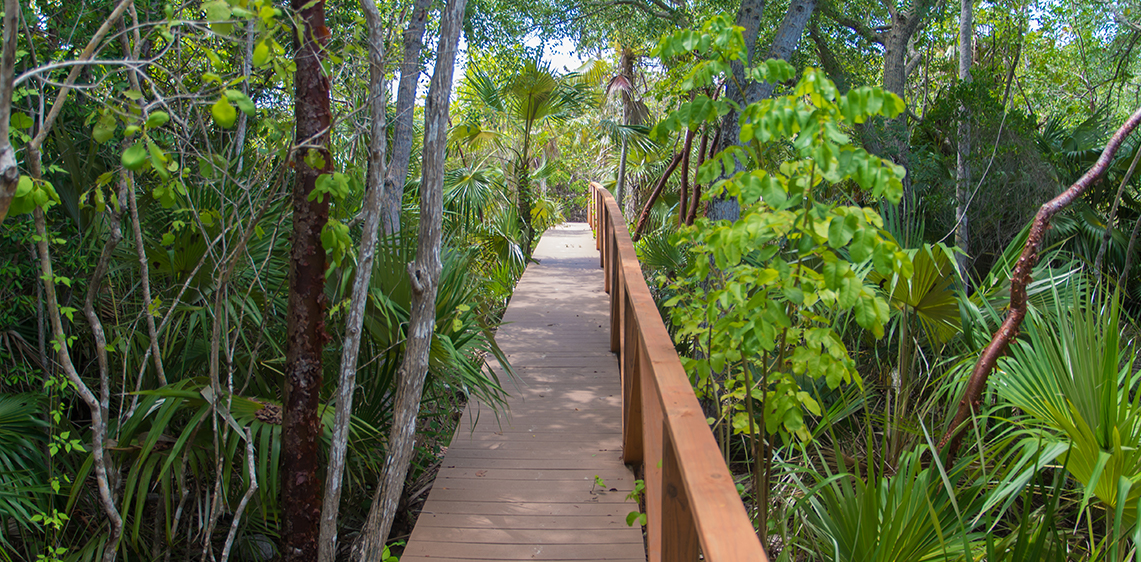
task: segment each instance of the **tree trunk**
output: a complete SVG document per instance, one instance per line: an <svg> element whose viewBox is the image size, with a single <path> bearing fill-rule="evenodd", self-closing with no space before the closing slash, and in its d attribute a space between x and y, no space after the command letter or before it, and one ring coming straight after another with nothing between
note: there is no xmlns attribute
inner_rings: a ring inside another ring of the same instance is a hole
<svg viewBox="0 0 1141 562"><path fill-rule="evenodd" d="M678 221L678 226L684 225L688 207L689 185L690 178L689 175L690 162L692 149L692 136L687 136L687 141L683 149L683 159L681 163L681 184L679 188ZM703 131L702 138L704 142L707 133Z"/></svg>
<svg viewBox="0 0 1141 562"><path fill-rule="evenodd" d="M420 71L419 61L430 0L415 0L404 37L403 57L400 68L401 75L397 93L392 154L385 177L381 206L381 221L386 235L398 234L400 230L402 196L408 173L414 131L413 124L414 105ZM373 169L370 164L369 188L380 183L378 179L373 178ZM381 143L386 138L386 134L380 134ZM374 41L380 41L380 35L376 34ZM386 107L381 106L379 111L384 112ZM371 142L376 142L376 133ZM378 172L376 178L382 177Z"/></svg>
<svg viewBox="0 0 1141 562"><path fill-rule="evenodd" d="M321 483L317 476L321 427L318 410L323 373L322 351L328 338L324 325L326 300L324 295L326 256L319 236L328 219L329 198L308 200L318 176L332 171L332 157L328 150L331 117L329 80L321 66L329 33L325 25L324 0L292 0L298 17L295 62L295 148L292 157L296 170L292 201L293 223L290 259L285 378L285 404L282 431L281 506L283 525L282 558L287 562L317 559L321 500ZM307 162L321 165L314 169Z"/></svg>
<svg viewBox="0 0 1141 562"><path fill-rule="evenodd" d="M337 524L353 402L358 357L379 228L382 216L382 207L387 186L379 182L385 175L385 134L386 125L383 41L381 14L373 0L360 0L369 30L370 92L373 120L369 151L369 167L370 181L377 181L367 193L364 211L364 223L358 261L354 277L343 342L332 443L330 449L321 519L318 562L335 562L337 551Z"/></svg>
<svg viewBox="0 0 1141 562"><path fill-rule="evenodd" d="M623 48L619 62L619 75L625 79L628 87L622 89L620 93L623 106L623 124L627 126L633 124L635 119L634 99L632 93L634 86L633 68L636 56L632 50ZM628 156L628 141L624 138L622 144L616 188L616 200L620 209L624 209L625 198L632 196L626 180L626 168Z"/></svg>
<svg viewBox="0 0 1141 562"><path fill-rule="evenodd" d="M623 204L626 193L625 181L628 152L628 143L627 139L623 138L622 142L615 192L615 197L620 209L624 209Z"/></svg>
<svg viewBox="0 0 1141 562"><path fill-rule="evenodd" d="M969 110L966 104L960 104L956 174L956 244L962 252L956 256L965 288L969 283L968 267L969 253L969 230L968 207L970 194L971 174L969 163L971 148L971 131ZM968 83L972 80L970 70L973 59L973 0L961 0L960 19L959 78L962 83Z"/></svg>
<svg viewBox="0 0 1141 562"><path fill-rule="evenodd" d="M442 18L437 58L425 110L424 160L420 190L421 209L416 260L408 266L412 290L412 302L407 342L399 374L394 416L381 483L374 498L365 527L362 531L362 543L357 559L370 562L379 560L398 505L411 459L419 409L428 366L428 359L433 333L437 287L442 268L440 252L442 220L442 193L448 113L457 46L466 0L449 0Z"/></svg>
<svg viewBox="0 0 1141 562"><path fill-rule="evenodd" d="M696 180L696 172L695 179L692 189L690 204L684 217L684 223L687 225L692 225L695 219L701 196L701 186ZM710 137L710 133L709 126L707 125L701 140L698 151L698 159L695 168L696 171L702 166L706 159L708 153ZM717 139L713 138L713 144L717 145Z"/></svg>
<svg viewBox="0 0 1141 562"><path fill-rule="evenodd" d="M817 6L817 0L793 0L788 9L774 37L766 58L770 59L789 60L801 38L808 23ZM770 98L777 84L769 82L755 82L750 84L746 99L750 103Z"/></svg>
<svg viewBox="0 0 1141 562"><path fill-rule="evenodd" d="M726 93L733 106L742 107L747 106L746 93L749 83L744 72L745 66L752 66L754 61L755 46L764 9L764 0L742 0L734 24L743 28L743 35L747 51L747 59L744 64L735 61L731 66L734 78L726 84ZM740 215L739 203L736 198L716 196L710 199L706 214L708 219L736 221ZM714 150L720 151L732 146L740 144L739 110L731 109L722 119L720 142L716 144ZM736 171L726 171L727 176L744 169L744 163L738 161Z"/></svg>
<svg viewBox="0 0 1141 562"><path fill-rule="evenodd" d="M817 0L794 0L789 7L766 54L766 59L788 60L799 42L817 4ZM748 82L745 78L741 66L734 64L735 81L745 87L744 92L732 85L727 88L731 100L743 106L771 97L776 84L766 82L762 83ZM743 0L736 24L745 28L744 35L748 50L750 67L760 62L755 56L755 46L763 4L749 0ZM737 220L740 212L738 201L734 198L711 198L707 216L713 220ZM723 118L720 150L736 145L741 147L739 113L732 110ZM745 164L738 161L736 171L744 170ZM750 2L760 5L749 6Z"/></svg>
<svg viewBox="0 0 1141 562"><path fill-rule="evenodd" d="M10 120L13 91L15 57L18 38L18 17L20 8L18 0L4 0L3 33L3 44L0 51L0 223L2 223L14 198L19 178L19 171L14 150L10 142Z"/></svg>
<svg viewBox="0 0 1141 562"><path fill-rule="evenodd" d="M892 26L883 34L884 56L883 87L886 91L894 93L906 102L906 85L909 67L907 59L909 42L918 30L934 0L917 0L905 13L891 9ZM917 201L913 192L909 168L910 163L909 112L905 111L893 119L887 120L880 134L879 144L888 152L886 156L908 171L903 179L903 194L900 205L904 236L909 236L914 233L918 218ZM906 247L912 247L921 241L906 239L899 241Z"/></svg>

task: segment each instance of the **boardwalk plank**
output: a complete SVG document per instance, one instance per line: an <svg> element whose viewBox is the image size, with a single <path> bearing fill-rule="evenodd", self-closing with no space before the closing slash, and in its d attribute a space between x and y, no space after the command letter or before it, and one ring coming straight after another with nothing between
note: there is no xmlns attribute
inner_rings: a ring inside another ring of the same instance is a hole
<svg viewBox="0 0 1141 562"><path fill-rule="evenodd" d="M534 254L539 263L531 265L520 280L496 337L519 379L507 380L505 368L493 362L488 366L500 376L509 394L508 411L496 417L486 405L470 403L442 462L441 468L401 559L405 562L614 560L622 562L645 562L645 549L640 527L627 527L625 517L638 506L625 498L635 479L621 460L621 389L616 358L609 351L609 305L590 228L582 224L570 224L547 231ZM605 490L595 485L595 475L605 480Z"/></svg>

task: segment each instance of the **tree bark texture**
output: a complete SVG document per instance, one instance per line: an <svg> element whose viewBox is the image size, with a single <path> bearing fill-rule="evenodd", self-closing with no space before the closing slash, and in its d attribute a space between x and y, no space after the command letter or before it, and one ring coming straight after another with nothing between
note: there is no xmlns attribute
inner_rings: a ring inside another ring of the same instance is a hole
<svg viewBox="0 0 1141 562"><path fill-rule="evenodd" d="M381 223L386 235L399 234L403 190L407 180L414 131L413 124L414 105L420 72L419 59L422 48L430 0L415 0L404 35L403 56L400 67L400 81L398 86L395 111L394 134L391 159L384 177L384 188L381 205ZM370 172L369 186L379 185L380 172L373 180L373 169L370 161ZM373 133L373 143L379 137L382 143L386 137L383 127L380 134ZM375 129L376 116L375 112L373 118ZM383 112L385 108L381 106L379 111ZM378 36L372 41L380 41Z"/></svg>
<svg viewBox="0 0 1141 562"><path fill-rule="evenodd" d="M619 75L625 80L628 87L622 88L620 92L623 108L623 124L628 126L633 124L635 114L633 92L634 84L633 68L636 56L631 49L623 49L619 61ZM625 209L624 203L626 198L632 196L626 180L626 167L628 156L628 142L623 138L618 174L615 191L616 199L620 209Z"/></svg>
<svg viewBox="0 0 1141 562"><path fill-rule="evenodd" d="M358 357L374 259L376 243L381 222L383 201L387 187L375 182L373 189L368 190L363 211L364 223L357 265L353 281L342 349L332 444L330 449L321 519L318 561L332 562L336 560L338 536L337 524L353 402ZM385 176L385 131L386 127L384 69L381 14L373 0L361 0L370 35L369 47L370 67L370 101L373 113L372 134L369 151L369 169L370 181L379 181ZM377 87L375 92L371 91L373 79Z"/></svg>
<svg viewBox="0 0 1141 562"><path fill-rule="evenodd" d="M955 414L946 432L940 442L940 448L947 452L949 465L953 463L972 413L978 410L990 374L1012 340L1018 335L1020 326L1027 313L1027 287L1031 280L1032 269L1037 263L1045 234L1053 217L1079 197L1102 176L1123 142L1141 123L1141 109L1139 109L1112 136L1094 166L1065 191L1040 207L1031 226L1025 246L1012 272L1008 312L1004 320L982 353L968 380Z"/></svg>
<svg viewBox="0 0 1141 562"><path fill-rule="evenodd" d="M907 60L909 45L935 0L916 0L906 12L890 9L892 26L882 34L884 51L883 88L897 95L906 102L906 83L909 74ZM886 121L882 134L882 144L889 152L888 156L897 164L905 168L907 172L903 180L903 195L900 208L905 233L912 233L918 217L917 202L913 192L910 174L910 146L908 112L904 111L898 117ZM901 240L906 247L914 246L918 240Z"/></svg>
<svg viewBox="0 0 1141 562"><path fill-rule="evenodd" d="M18 0L5 0L4 5L3 32L3 44L0 48L0 223L2 223L14 198L19 178L19 171L14 150L10 142L10 120L13 89L15 56L18 37L18 17L20 9Z"/></svg>
<svg viewBox="0 0 1141 562"><path fill-rule="evenodd" d="M804 34L805 29L817 5L817 0L793 0L788 9L778 29L765 59L789 60L791 56ZM746 99L751 103L772 97L776 84L769 82L755 82L750 84Z"/></svg>
<svg viewBox="0 0 1141 562"><path fill-rule="evenodd" d="M451 93L457 46L466 0L449 0L442 19L437 59L425 109L424 158L420 191L421 212L416 260L408 266L412 290L412 304L404 356L397 378L398 384L394 416L381 483L374 498L362 535L359 559L370 562L379 561L396 512L412 456L416 425L426 375L435 319L435 305L439 279L442 269L441 254L442 198L449 102Z"/></svg>
<svg viewBox="0 0 1141 562"><path fill-rule="evenodd" d="M726 85L726 94L731 102L740 107L747 105L746 94L749 85L744 73L745 66L752 66L754 60L755 48L764 9L764 0L742 0L734 24L743 28L743 36L747 51L747 60L743 66L739 61L731 65L733 76ZM739 203L736 198L711 197L706 213L707 217L712 220L725 220L734 221L738 219L740 214ZM715 144L715 150L720 151L732 146L740 144L739 110L732 109L722 118L720 143ZM726 169L726 174L730 175L744 168L744 163L737 161L737 170L731 172Z"/></svg>
<svg viewBox="0 0 1141 562"><path fill-rule="evenodd" d="M318 411L323 372L322 351L328 338L324 324L326 302L324 297L326 255L319 236L328 219L329 198L308 200L318 176L332 171L332 158L328 150L330 122L330 83L321 65L329 33L325 25L324 1L292 0L299 28L296 36L295 111L296 132L293 157L296 173L292 199L293 221L290 260L285 379L285 403L282 432L281 505L283 524L282 558L286 561L311 561L317 559L321 501L321 483L317 476L321 427ZM322 167L312 168L306 161L317 163L311 155L320 155Z"/></svg>
<svg viewBox="0 0 1141 562"><path fill-rule="evenodd" d="M970 235L968 213L968 205L970 196L971 172L969 165L969 160L971 149L971 129L969 110L966 104L960 104L960 122L959 120L956 172L956 221L955 238L956 244L962 252L956 255L960 272L966 285L968 278L968 265L970 246ZM961 0L960 14L959 55L959 78L962 84L968 83L972 80L970 70L973 59L973 0Z"/></svg>

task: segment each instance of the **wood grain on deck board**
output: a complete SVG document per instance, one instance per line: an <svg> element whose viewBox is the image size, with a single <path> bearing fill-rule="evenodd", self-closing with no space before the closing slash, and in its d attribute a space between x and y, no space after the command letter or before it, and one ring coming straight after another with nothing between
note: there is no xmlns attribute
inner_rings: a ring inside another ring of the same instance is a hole
<svg viewBox="0 0 1141 562"><path fill-rule="evenodd" d="M626 515L638 507L625 496L633 488L634 476L621 461L621 390L616 357L609 352L609 306L592 234L585 224L569 224L547 231L535 252L536 264L531 264L519 282L496 336L519 379L503 379L509 411L496 416L488 406L472 401L462 419L402 557L405 562L456 562L478 560L590 560L645 561L641 528L626 526ZM504 378L505 370L496 363L489 366ZM596 485L595 476L603 478L605 488Z"/></svg>

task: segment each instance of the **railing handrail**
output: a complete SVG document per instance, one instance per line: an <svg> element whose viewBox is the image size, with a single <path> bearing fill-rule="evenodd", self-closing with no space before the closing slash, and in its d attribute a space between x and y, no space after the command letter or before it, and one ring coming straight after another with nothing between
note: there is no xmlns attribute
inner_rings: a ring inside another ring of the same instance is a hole
<svg viewBox="0 0 1141 562"><path fill-rule="evenodd" d="M692 562L697 560L699 544L707 562L764 562L768 560L745 509L668 332L646 284L625 222L614 197L597 183L592 183L593 204L588 215L601 256L605 285L611 301L611 350L618 352L623 391L623 453L626 464L640 465L644 473L648 552L650 562Z"/></svg>

